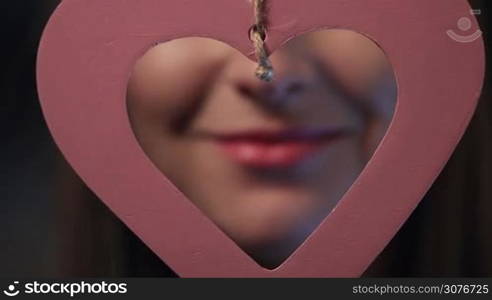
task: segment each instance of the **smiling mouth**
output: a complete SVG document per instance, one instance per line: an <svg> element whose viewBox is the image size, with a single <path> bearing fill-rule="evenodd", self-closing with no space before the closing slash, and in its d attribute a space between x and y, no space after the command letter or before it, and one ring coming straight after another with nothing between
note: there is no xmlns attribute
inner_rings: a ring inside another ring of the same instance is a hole
<svg viewBox="0 0 492 300"><path fill-rule="evenodd" d="M352 134L352 131L342 128L331 128L327 129L300 129L273 131L263 130L253 130L224 134L220 134L212 135L214 141L226 155L231 160L241 165L258 168L276 168L291 167L296 165L315 155L320 150L333 143Z"/></svg>

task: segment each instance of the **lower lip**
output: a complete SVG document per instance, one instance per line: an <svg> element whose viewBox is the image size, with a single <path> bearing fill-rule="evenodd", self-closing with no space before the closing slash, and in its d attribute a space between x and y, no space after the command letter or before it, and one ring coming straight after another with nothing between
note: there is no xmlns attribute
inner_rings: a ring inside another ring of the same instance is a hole
<svg viewBox="0 0 492 300"><path fill-rule="evenodd" d="M245 166L263 168L290 167L298 164L313 156L327 141L287 141L271 143L264 142L244 141L219 141L219 144L229 158L238 163Z"/></svg>

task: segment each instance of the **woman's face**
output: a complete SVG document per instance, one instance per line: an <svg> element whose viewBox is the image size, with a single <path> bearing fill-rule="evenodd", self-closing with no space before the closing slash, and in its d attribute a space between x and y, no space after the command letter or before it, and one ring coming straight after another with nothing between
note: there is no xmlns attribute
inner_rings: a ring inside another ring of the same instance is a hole
<svg viewBox="0 0 492 300"><path fill-rule="evenodd" d="M244 250L265 267L275 267L291 254L329 213L354 181L365 165L389 124L396 95L393 74L384 54L373 42L354 32L339 30L312 33L293 40L270 56L276 73L274 82L264 83L254 76L256 64L234 49L218 41L201 38L191 38L176 40L151 48L137 63L128 85L128 111L135 134L143 149L160 170L210 218Z"/></svg>

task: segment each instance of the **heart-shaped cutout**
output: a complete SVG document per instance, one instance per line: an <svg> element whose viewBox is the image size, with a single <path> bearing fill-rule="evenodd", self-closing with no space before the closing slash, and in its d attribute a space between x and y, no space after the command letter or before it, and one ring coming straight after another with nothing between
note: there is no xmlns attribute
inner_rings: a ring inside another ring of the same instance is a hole
<svg viewBox="0 0 492 300"><path fill-rule="evenodd" d="M277 269L269 271L259 266L166 180L141 149L129 124L125 98L127 82L136 60L156 43L191 36L209 37L227 43L246 55L252 53L252 45L247 34L253 19L250 1L213 0L188 2L177 0L118 1L114 0L65 0L55 12L44 33L38 57L38 86L43 108L50 130L65 156L81 177L108 206L156 253L181 276L191 277L200 276L359 276L387 243L406 219L440 171L455 147L473 113L483 80L484 66L483 41L479 39L466 43L458 43L445 33L456 26L457 20L469 14L470 8L466 0L450 2L446 0L358 1L345 0L333 1L317 0L302 2L291 0L270 0L268 46L273 51L293 36L323 28L346 28L370 36L386 53L394 68L398 84L398 102L393 121L382 143L360 176L330 215L300 248ZM471 26L478 27L474 19Z"/></svg>
<svg viewBox="0 0 492 300"><path fill-rule="evenodd" d="M129 82L128 97L128 110L133 129L144 151L164 175L177 185L183 193L261 265L270 269L278 267L313 231L335 206L357 177L383 136L391 120L396 99L396 84L391 66L380 48L369 39L355 32L344 30L325 30L302 35L291 40L270 56L275 72L274 82L265 83L254 76L255 63L228 45L207 38L187 38L175 40L154 47L138 60Z"/></svg>

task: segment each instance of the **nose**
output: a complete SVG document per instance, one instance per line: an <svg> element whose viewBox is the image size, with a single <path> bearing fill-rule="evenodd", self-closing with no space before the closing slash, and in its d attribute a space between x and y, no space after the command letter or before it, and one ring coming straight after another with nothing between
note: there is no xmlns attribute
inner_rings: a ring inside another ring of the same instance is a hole
<svg viewBox="0 0 492 300"><path fill-rule="evenodd" d="M228 69L229 75L234 89L240 96L256 103L268 109L280 111L288 109L296 102L301 100L303 96L307 91L312 80L314 68L308 61L302 61L290 55L277 53L270 58L275 71L275 76L273 82L266 82L258 79L254 73L256 67L255 63L242 57L233 57Z"/></svg>

